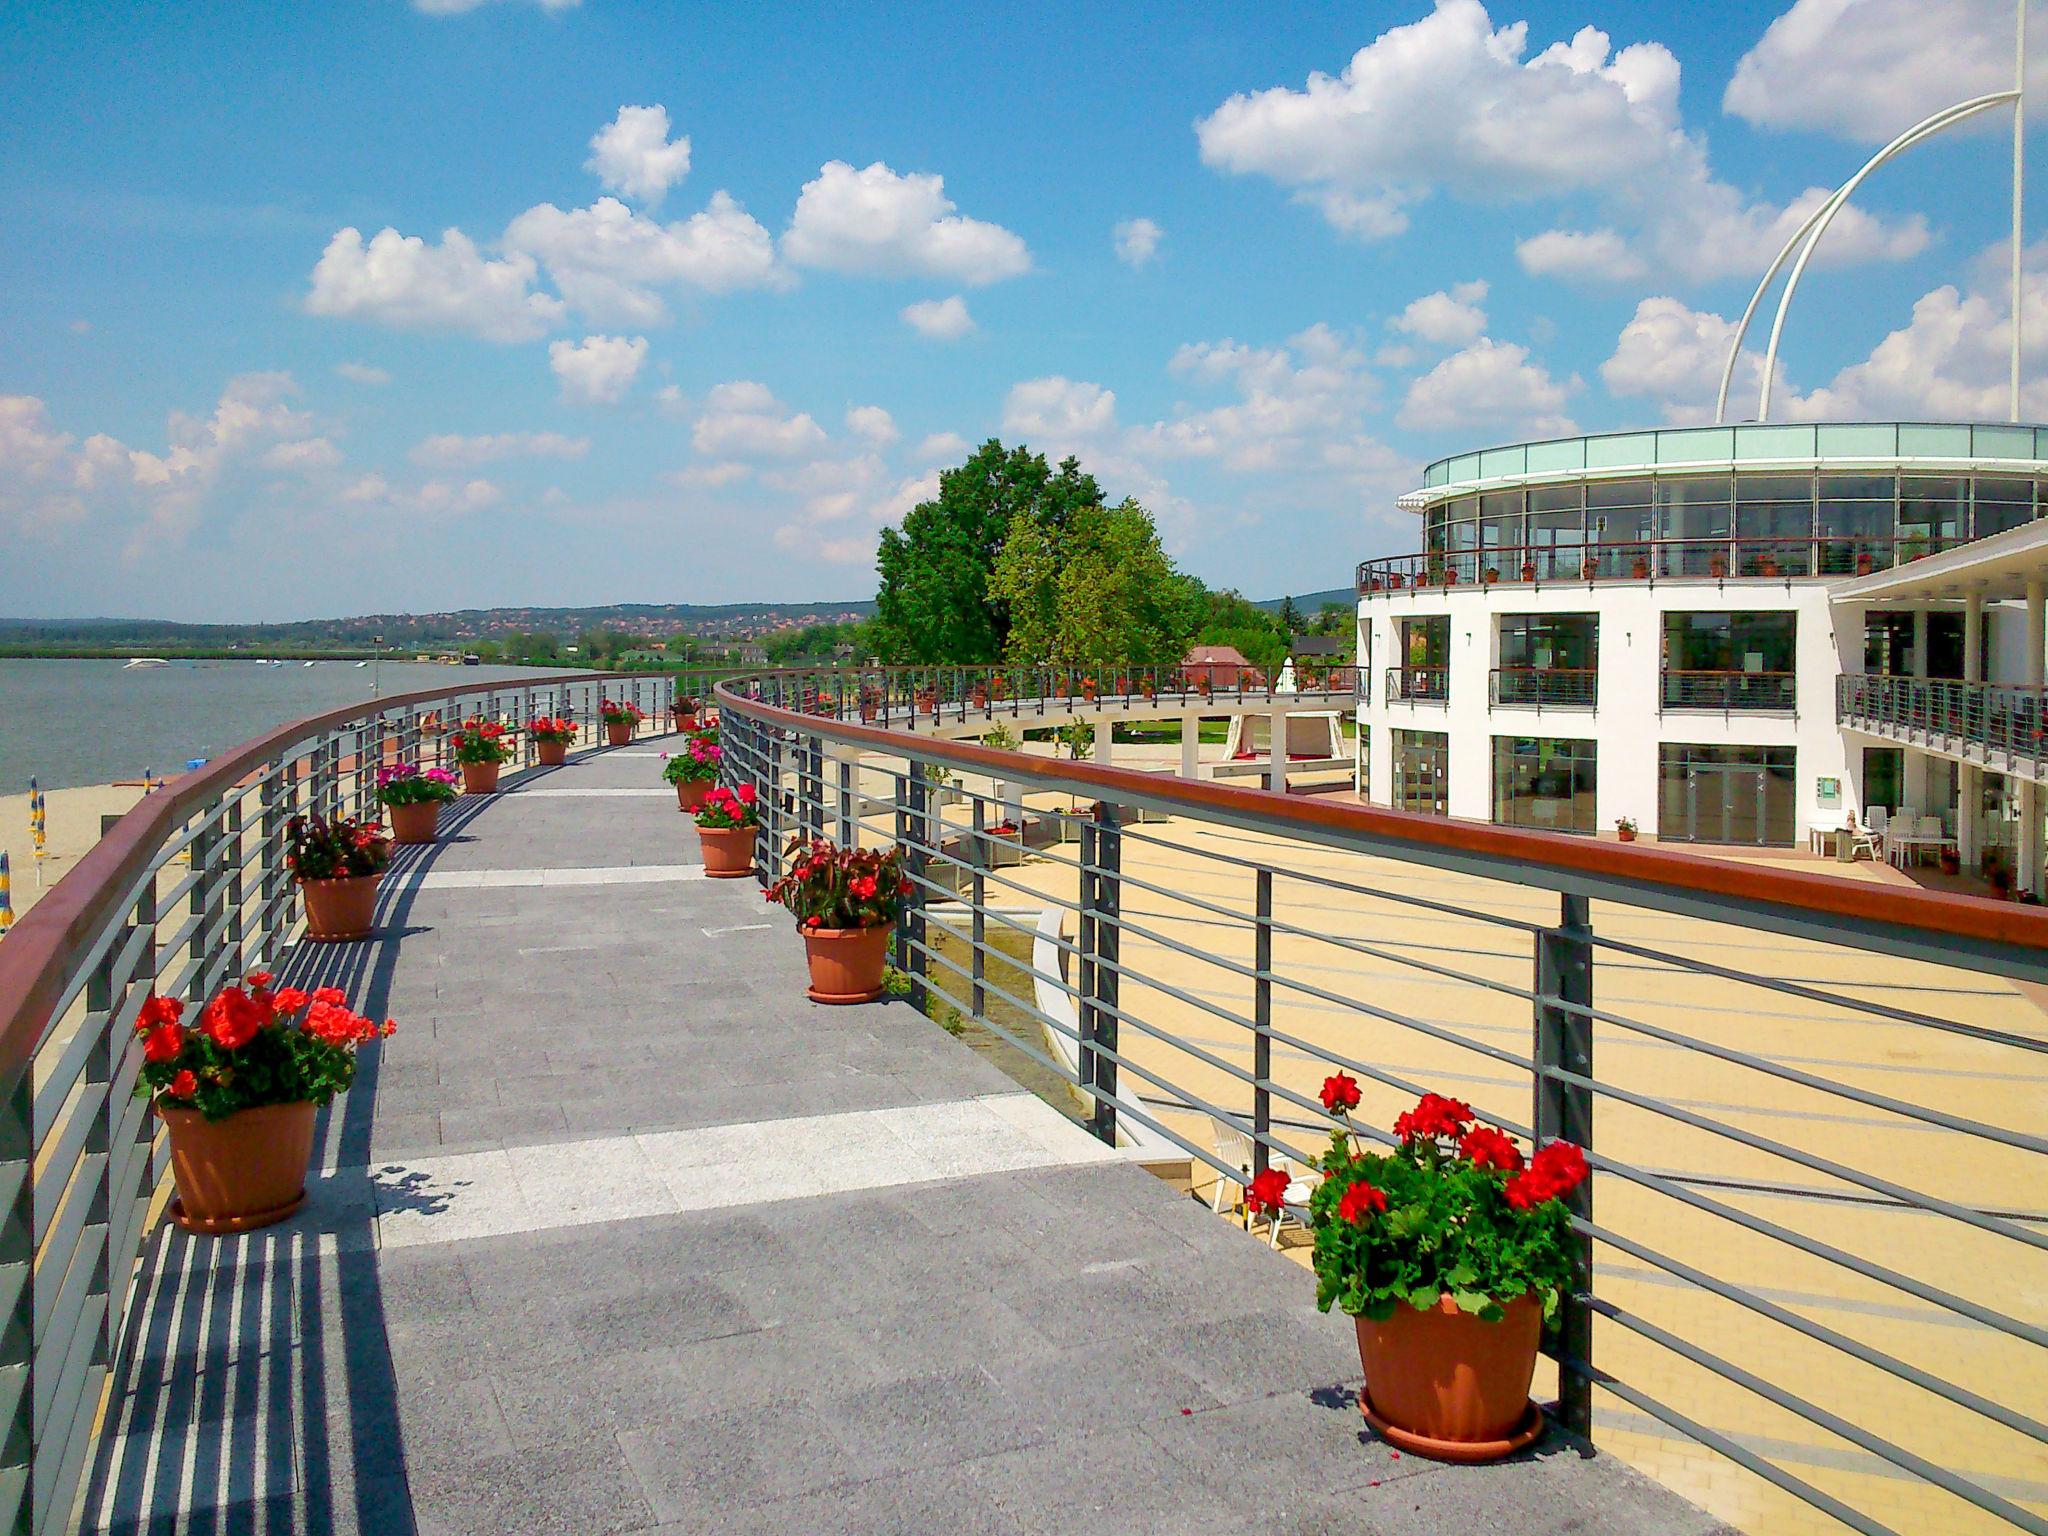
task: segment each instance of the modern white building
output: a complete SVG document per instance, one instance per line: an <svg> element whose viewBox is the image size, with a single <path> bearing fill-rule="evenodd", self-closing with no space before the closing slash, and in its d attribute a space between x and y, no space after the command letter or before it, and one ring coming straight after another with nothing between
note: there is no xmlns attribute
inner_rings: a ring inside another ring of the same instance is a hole
<svg viewBox="0 0 2048 1536"><path fill-rule="evenodd" d="M2042 598L2048 554L2048 427L1935 423L1856 423L1680 428L1568 438L1489 449L1438 461L1402 504L1419 514L1419 551L1358 566L1359 792L1378 805L1568 832L1611 834L1624 817L1647 839L1786 847L1876 808L1939 818L1970 868L1998 848L2032 888L2040 885Z"/></svg>

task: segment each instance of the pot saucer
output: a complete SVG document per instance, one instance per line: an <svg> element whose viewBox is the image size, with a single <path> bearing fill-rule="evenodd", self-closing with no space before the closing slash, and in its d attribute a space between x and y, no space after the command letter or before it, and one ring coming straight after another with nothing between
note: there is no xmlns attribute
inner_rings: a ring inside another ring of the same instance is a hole
<svg viewBox="0 0 2048 1536"><path fill-rule="evenodd" d="M831 1005L844 1005L863 1004L877 1000L883 995L883 989L878 988L871 991L841 994L820 992L814 988L807 988L806 995L814 1002Z"/></svg>
<svg viewBox="0 0 2048 1536"><path fill-rule="evenodd" d="M293 1200L269 1210L235 1216L211 1218L195 1218L187 1216L181 1199L174 1196L167 1210L171 1218L187 1231L200 1235L217 1236L231 1235L260 1228L286 1220L305 1204L307 1196L303 1188Z"/></svg>
<svg viewBox="0 0 2048 1536"><path fill-rule="evenodd" d="M1545 1433L1546 1421L1540 1407L1531 1399L1514 1430L1505 1438L1481 1441L1447 1440L1422 1435L1391 1424L1376 1413L1366 1392L1361 1389L1359 1398L1364 1417L1375 1432L1385 1441L1403 1451L1441 1461L1457 1463L1480 1463L1500 1460L1530 1446Z"/></svg>

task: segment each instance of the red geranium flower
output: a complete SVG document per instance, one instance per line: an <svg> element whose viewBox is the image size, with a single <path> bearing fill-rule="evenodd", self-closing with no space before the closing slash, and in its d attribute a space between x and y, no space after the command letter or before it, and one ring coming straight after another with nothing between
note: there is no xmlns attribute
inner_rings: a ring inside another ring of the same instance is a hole
<svg viewBox="0 0 2048 1536"><path fill-rule="evenodd" d="M135 1026L137 1034L146 1035L163 1024L177 1024L182 1017L186 1004L180 999L153 994L145 1000L139 1011Z"/></svg>
<svg viewBox="0 0 2048 1536"><path fill-rule="evenodd" d="M274 980L273 973L266 971L252 971L245 976L244 980L246 985L252 988L259 989L269 988Z"/></svg>
<svg viewBox="0 0 2048 1536"><path fill-rule="evenodd" d="M1460 1143L1460 1150L1475 1166L1513 1172L1523 1167L1522 1155L1507 1135L1493 1127L1477 1126L1465 1134Z"/></svg>
<svg viewBox="0 0 2048 1536"><path fill-rule="evenodd" d="M179 1098L191 1098L198 1090L198 1079L190 1069L183 1069L178 1072L167 1086L166 1092L169 1096Z"/></svg>
<svg viewBox="0 0 2048 1536"><path fill-rule="evenodd" d="M1331 1112L1347 1111L1357 1107L1361 1101L1361 1091L1359 1083L1347 1074L1339 1073L1325 1079L1320 1096L1324 1107Z"/></svg>
<svg viewBox="0 0 2048 1536"><path fill-rule="evenodd" d="M1364 1221L1369 1214L1387 1210L1387 1200L1383 1191L1368 1183L1360 1181L1347 1188L1338 1204L1338 1216L1346 1222L1359 1223Z"/></svg>
<svg viewBox="0 0 2048 1536"><path fill-rule="evenodd" d="M143 1045L145 1060L152 1063L160 1063L174 1059L184 1050L185 1036L181 1027L174 1023L164 1023L154 1028L145 1039Z"/></svg>
<svg viewBox="0 0 2048 1536"><path fill-rule="evenodd" d="M1424 1093L1414 1110L1403 1113L1395 1122L1394 1131L1403 1141L1444 1137L1459 1138L1475 1118L1475 1113L1467 1103L1432 1093Z"/></svg>
<svg viewBox="0 0 2048 1536"><path fill-rule="evenodd" d="M1503 1192L1510 1205L1517 1209L1527 1209L1553 1198L1560 1198L1574 1190L1588 1177L1589 1169L1581 1149L1569 1142L1553 1141L1537 1151L1527 1168L1507 1183Z"/></svg>
<svg viewBox="0 0 2048 1536"><path fill-rule="evenodd" d="M346 997L342 990L331 986L316 988L311 995L312 1001L338 1005L345 1005Z"/></svg>
<svg viewBox="0 0 2048 1536"><path fill-rule="evenodd" d="M1283 1209L1290 1178L1286 1171L1278 1168L1269 1168L1254 1176L1246 1188L1246 1206L1253 1211L1269 1211L1277 1214Z"/></svg>
<svg viewBox="0 0 2048 1536"><path fill-rule="evenodd" d="M294 1012L306 1006L309 1001L309 995L298 988L287 987L277 989L272 995L272 1001L276 1009L282 1012Z"/></svg>
<svg viewBox="0 0 2048 1536"><path fill-rule="evenodd" d="M208 1003L201 1016L201 1027L220 1048L227 1051L237 1050L254 1038L267 1021L264 1009L241 988L227 987Z"/></svg>

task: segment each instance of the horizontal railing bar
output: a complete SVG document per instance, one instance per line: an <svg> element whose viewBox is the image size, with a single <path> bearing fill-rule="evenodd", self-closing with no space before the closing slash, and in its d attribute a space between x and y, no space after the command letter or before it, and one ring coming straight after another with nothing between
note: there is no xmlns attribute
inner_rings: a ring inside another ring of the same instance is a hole
<svg viewBox="0 0 2048 1536"><path fill-rule="evenodd" d="M1900 1184L1684 1108L1669 1101L1656 1099L1552 1065L1536 1068L1542 1076L1588 1090L1701 1131L1712 1134L1886 1196L1906 1206L1936 1214L2048 1251L2048 1232L2036 1232L2009 1221Z"/></svg>
<svg viewBox="0 0 2048 1536"><path fill-rule="evenodd" d="M1588 1018L1757 1071L1765 1075L1953 1131L2035 1153L2048 1153L2048 1138L2033 1136L1866 1090L1726 1046L1670 1030L1606 1010L1544 994L1540 1000L1546 1006Z"/></svg>
<svg viewBox="0 0 2048 1536"><path fill-rule="evenodd" d="M105 1042L107 1032L117 1027L105 1012L96 1010L87 1013L81 1020L77 1032L65 1046L42 1086L37 1089L31 1108L31 1132L33 1144L41 1148L85 1068L86 1061L94 1049ZM115 1036L117 1051L121 1042L133 1035L131 1029Z"/></svg>
<svg viewBox="0 0 2048 1536"><path fill-rule="evenodd" d="M1780 1408L2036 1536L2048 1536L2048 1521L1920 1456L1894 1444L1792 1392L1601 1297L1582 1293L1579 1299L1598 1314L1774 1404Z"/></svg>
<svg viewBox="0 0 2048 1536"><path fill-rule="evenodd" d="M1625 1163L1598 1151L1587 1150L1587 1161L1596 1170L1609 1172L1692 1207L1826 1261L2005 1334L2048 1349L2048 1331L1962 1297L1767 1219L1744 1212L1684 1186L1676 1179Z"/></svg>
<svg viewBox="0 0 2048 1536"><path fill-rule="evenodd" d="M1902 1009L1889 1004L1832 993L1789 980L1736 970L1704 959L1654 950L1595 933L1589 941L1597 948L1721 979L1738 982L1806 1001L1837 1006L1856 1013L2036 1052L2048 1052L2048 1041Z"/></svg>
<svg viewBox="0 0 2048 1536"><path fill-rule="evenodd" d="M1608 1373L1568 1355L1559 1357L1559 1364L1684 1435L1865 1536L1900 1536L1899 1532L1854 1509L1832 1495L1743 1446L1740 1442L1671 1408Z"/></svg>
<svg viewBox="0 0 2048 1536"><path fill-rule="evenodd" d="M1729 1283L1606 1227L1574 1217L1572 1227L1596 1241L1611 1246L1824 1345L1845 1353L1895 1378L1911 1384L2041 1442L2048 1443L2048 1425L2009 1407L1924 1370L1815 1320L1811 1320L1739 1286Z"/></svg>

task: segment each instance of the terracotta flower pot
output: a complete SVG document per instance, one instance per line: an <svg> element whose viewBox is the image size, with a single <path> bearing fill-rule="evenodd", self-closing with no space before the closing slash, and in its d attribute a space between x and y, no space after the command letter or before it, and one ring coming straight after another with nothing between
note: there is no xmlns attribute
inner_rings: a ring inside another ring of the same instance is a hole
<svg viewBox="0 0 2048 1536"><path fill-rule="evenodd" d="M604 726L608 746L615 747L625 746L632 740L633 728L631 722L617 722L607 721Z"/></svg>
<svg viewBox="0 0 2048 1536"><path fill-rule="evenodd" d="M1383 1438L1405 1450L1447 1461L1476 1462L1500 1459L1533 1443L1545 1427L1541 1412L1529 1398L1543 1315L1541 1303L1531 1294L1504 1303L1505 1318L1491 1323L1460 1310L1447 1295L1427 1312L1401 1303L1387 1320L1354 1319L1366 1383L1360 1398L1367 1419Z"/></svg>
<svg viewBox="0 0 2048 1536"><path fill-rule="evenodd" d="M722 828L697 827L705 875L710 878L740 878L752 875L756 827Z"/></svg>
<svg viewBox="0 0 2048 1536"><path fill-rule="evenodd" d="M678 711L673 713L674 728L678 731L693 731L699 728L698 716L693 712L687 713Z"/></svg>
<svg viewBox="0 0 2048 1536"><path fill-rule="evenodd" d="M394 842L403 845L430 844L436 840L439 809L439 801L387 806Z"/></svg>
<svg viewBox="0 0 2048 1536"><path fill-rule="evenodd" d="M872 1001L881 996L883 975L893 930L890 924L858 929L804 929L803 933L811 982L807 995L816 1002L832 1004L852 1004Z"/></svg>
<svg viewBox="0 0 2048 1536"><path fill-rule="evenodd" d="M382 877L381 873L366 876L298 881L303 896L307 921L306 940L319 942L345 941L366 938L374 928L374 910L378 888Z"/></svg>
<svg viewBox="0 0 2048 1536"><path fill-rule="evenodd" d="M675 783L680 812L693 812L703 804L714 784L714 780L682 780Z"/></svg>
<svg viewBox="0 0 2048 1536"><path fill-rule="evenodd" d="M465 794L472 795L486 795L497 792L502 763L494 762L464 762L459 765Z"/></svg>
<svg viewBox="0 0 2048 1536"><path fill-rule="evenodd" d="M315 1125L315 1106L309 1101L246 1108L212 1123L196 1110L159 1103L156 1109L168 1128L171 1160L177 1194L170 1207L171 1216L189 1231L210 1235L238 1233L283 1221L303 1204Z"/></svg>
<svg viewBox="0 0 2048 1536"><path fill-rule="evenodd" d="M539 765L553 767L563 765L566 759L567 743L559 740L550 741L543 740L536 742L536 758Z"/></svg>
<svg viewBox="0 0 2048 1536"><path fill-rule="evenodd" d="M1618 828L1617 837L1620 842L1636 842L1637 834L1634 828Z"/></svg>

